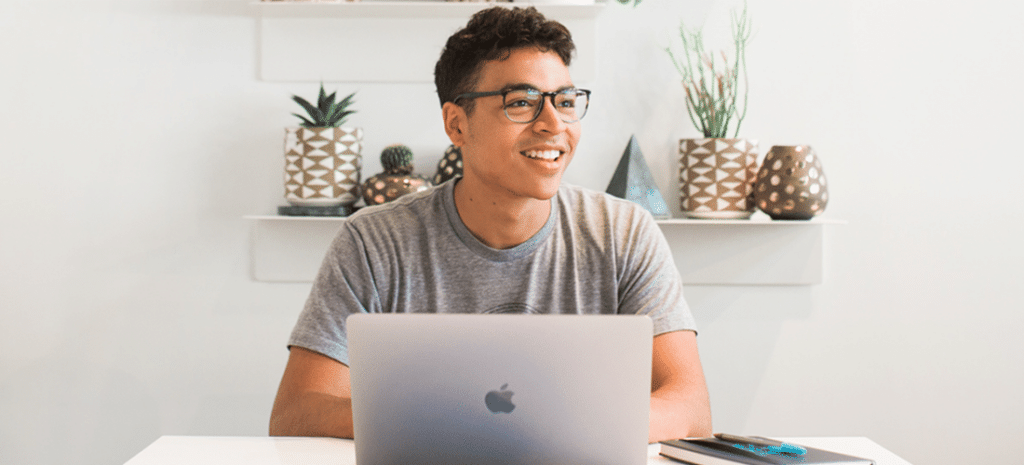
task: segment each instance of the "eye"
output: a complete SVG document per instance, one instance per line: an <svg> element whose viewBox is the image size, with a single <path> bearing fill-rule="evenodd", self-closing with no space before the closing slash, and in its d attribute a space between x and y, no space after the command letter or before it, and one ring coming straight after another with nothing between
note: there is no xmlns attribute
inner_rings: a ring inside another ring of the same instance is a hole
<svg viewBox="0 0 1024 465"><path fill-rule="evenodd" d="M507 108L520 108L529 107L533 105L532 101L524 98L513 100L507 100L506 105Z"/></svg>
<svg viewBox="0 0 1024 465"><path fill-rule="evenodd" d="M577 100L578 96L577 92L575 90L563 92L557 95L555 101L557 107L562 108L572 108L576 107Z"/></svg>
<svg viewBox="0 0 1024 465"><path fill-rule="evenodd" d="M505 104L506 108L528 108L536 106L541 96L540 94L535 91L527 90L517 90L507 94L505 98Z"/></svg>

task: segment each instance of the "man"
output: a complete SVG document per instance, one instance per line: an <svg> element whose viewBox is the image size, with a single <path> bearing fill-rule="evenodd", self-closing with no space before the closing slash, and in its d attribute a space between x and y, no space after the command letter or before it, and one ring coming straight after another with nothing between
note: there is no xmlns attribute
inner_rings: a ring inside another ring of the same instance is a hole
<svg viewBox="0 0 1024 465"><path fill-rule="evenodd" d="M590 93L575 87L567 70L574 48L568 29L556 22L548 21L534 9L496 7L479 12L448 40L434 73L447 135L464 156L464 176L426 192L408 195L390 204L363 209L347 220L329 250L289 344L290 356L272 412L271 435L352 437L351 396L344 322L348 314L359 312L608 313L647 314L654 320L650 441L711 434L708 394L697 351L694 322L682 295L680 279L663 236L649 214L631 203L596 192L561 184L562 175L574 155Z"/></svg>

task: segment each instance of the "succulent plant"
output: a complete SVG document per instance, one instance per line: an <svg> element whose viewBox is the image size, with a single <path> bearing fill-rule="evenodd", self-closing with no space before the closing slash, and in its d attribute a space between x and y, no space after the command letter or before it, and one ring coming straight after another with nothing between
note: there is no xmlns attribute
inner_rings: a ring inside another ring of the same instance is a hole
<svg viewBox="0 0 1024 465"><path fill-rule="evenodd" d="M381 154L381 163L385 173L390 174L411 174L414 168L412 163L413 159L413 152L409 147L401 144L396 144L386 147Z"/></svg>
<svg viewBox="0 0 1024 465"><path fill-rule="evenodd" d="M307 128L320 127L338 127L345 123L347 117L356 112L347 108L353 103L352 99L355 93L349 95L339 102L335 103L336 91L327 96L322 82L316 107L301 97L293 95L293 100L302 106L306 111L310 118L294 113L292 114L297 117L302 121L300 125Z"/></svg>

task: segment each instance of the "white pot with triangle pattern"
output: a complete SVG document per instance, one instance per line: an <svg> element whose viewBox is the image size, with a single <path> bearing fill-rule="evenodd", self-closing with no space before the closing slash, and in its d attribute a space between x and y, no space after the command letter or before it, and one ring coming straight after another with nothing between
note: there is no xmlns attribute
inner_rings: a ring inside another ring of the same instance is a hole
<svg viewBox="0 0 1024 465"><path fill-rule="evenodd" d="M757 140L730 138L706 138L702 139L681 139L679 147L680 159L680 209L686 217L701 219L747 219L756 211L752 187L757 173Z"/></svg>
<svg viewBox="0 0 1024 465"><path fill-rule="evenodd" d="M285 169L284 176L285 198L290 204L298 206L352 206L359 198L358 188L360 184L361 156L363 133L362 128L339 127L287 127L285 131Z"/></svg>

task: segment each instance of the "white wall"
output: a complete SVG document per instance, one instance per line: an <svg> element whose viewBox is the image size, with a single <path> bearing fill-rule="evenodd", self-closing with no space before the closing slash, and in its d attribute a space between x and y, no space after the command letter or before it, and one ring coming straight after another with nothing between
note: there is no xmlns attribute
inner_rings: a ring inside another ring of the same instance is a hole
<svg viewBox="0 0 1024 465"><path fill-rule="evenodd" d="M268 83L257 80L257 19L247 0L7 0L0 17L0 462L5 464L122 463L160 435L263 435L286 354L283 344L308 290L308 284L265 284L249 280L249 227L241 215L272 212L280 200L282 126L293 124L291 94L314 94L317 83ZM756 34L748 55L752 90L743 136L760 139L763 151L773 144L810 143L818 150L830 180L832 199L826 216L850 221L827 229L827 276L821 286L786 288L693 287L688 295L702 329L700 343L711 390L716 430L769 435L866 435L915 464L1007 463L1017 455L1009 445L1024 435L1023 302L1018 293L1022 249L1020 111L1024 8L1015 2L883 1L834 2L783 0L750 3ZM669 202L674 203L675 139L697 135L685 118L677 75L662 51L679 19L708 24L710 38L718 37L735 2L646 0L635 10L612 3L598 19L600 51L594 105L568 181L603 190L630 135L635 132ZM327 83L342 92L359 91L355 122L367 129L367 174L380 169L374 155L394 141L416 149L421 171L430 172L446 143L432 86Z"/></svg>

